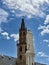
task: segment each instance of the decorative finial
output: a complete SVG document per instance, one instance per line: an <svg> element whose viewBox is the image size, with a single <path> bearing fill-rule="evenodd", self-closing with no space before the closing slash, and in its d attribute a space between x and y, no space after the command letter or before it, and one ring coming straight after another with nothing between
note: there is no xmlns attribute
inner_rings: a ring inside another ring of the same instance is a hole
<svg viewBox="0 0 49 65"><path fill-rule="evenodd" d="M22 18L21 29L25 29L24 17L23 15Z"/></svg>

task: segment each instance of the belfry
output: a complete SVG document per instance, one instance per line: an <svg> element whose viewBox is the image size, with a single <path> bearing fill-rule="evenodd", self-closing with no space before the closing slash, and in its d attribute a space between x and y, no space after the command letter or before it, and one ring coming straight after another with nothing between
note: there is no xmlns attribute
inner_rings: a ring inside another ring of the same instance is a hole
<svg viewBox="0 0 49 65"><path fill-rule="evenodd" d="M17 43L17 64L20 65L34 65L34 50L33 45L32 34L29 29L28 32L25 26L24 18L23 16L21 26L19 30L19 43Z"/></svg>
<svg viewBox="0 0 49 65"><path fill-rule="evenodd" d="M20 65L26 65L26 56L25 55L27 46L26 48L26 39L27 29L25 27L24 18L22 18L22 21L21 26L19 30L19 43L17 43L17 52L18 50L17 55L18 58L17 59L17 64Z"/></svg>

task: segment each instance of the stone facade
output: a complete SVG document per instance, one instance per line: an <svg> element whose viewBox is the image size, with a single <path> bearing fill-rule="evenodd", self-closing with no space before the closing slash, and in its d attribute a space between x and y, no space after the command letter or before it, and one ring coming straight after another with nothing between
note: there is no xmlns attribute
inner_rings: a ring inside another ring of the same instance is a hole
<svg viewBox="0 0 49 65"><path fill-rule="evenodd" d="M31 31L29 30L27 31L26 40L27 45L26 58L26 65L34 65L34 50L33 41L33 37L31 36L33 36Z"/></svg>
<svg viewBox="0 0 49 65"><path fill-rule="evenodd" d="M27 31L25 27L24 19L22 17L22 21L21 26L19 30L19 43L17 43L17 64L20 65L26 65L26 55L25 57L26 49L26 35Z"/></svg>

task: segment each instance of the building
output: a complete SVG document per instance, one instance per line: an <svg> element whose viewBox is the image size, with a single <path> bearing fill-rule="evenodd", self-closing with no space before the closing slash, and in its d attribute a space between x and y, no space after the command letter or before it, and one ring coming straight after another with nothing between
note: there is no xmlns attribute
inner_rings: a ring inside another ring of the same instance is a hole
<svg viewBox="0 0 49 65"><path fill-rule="evenodd" d="M0 55L0 65L16 65L16 58L8 56L2 55Z"/></svg>
<svg viewBox="0 0 49 65"><path fill-rule="evenodd" d="M22 21L21 26L19 30L19 43L17 43L17 64L20 65L26 65L26 57L25 54L27 49L26 45L27 47L26 39L27 29L25 27L24 18L22 18Z"/></svg>
<svg viewBox="0 0 49 65"><path fill-rule="evenodd" d="M42 65L41 63L35 63L34 60L34 49L33 40L33 36L31 31L26 29L24 21L24 18L22 18L22 21L21 26L19 30L19 43L17 43L17 64L20 65ZM46 65L44 63L43 65Z"/></svg>
<svg viewBox="0 0 49 65"><path fill-rule="evenodd" d="M17 58L15 58L3 55L0 55L0 65L44 65L46 64L36 63L34 61L34 50L33 41L33 37L31 36L33 36L31 31L26 29L24 21L24 18L22 18L22 21L21 26L19 30L19 43L17 43Z"/></svg>
<svg viewBox="0 0 49 65"><path fill-rule="evenodd" d="M34 65L34 51L32 38L32 34L29 29L28 32L25 26L24 19L23 17L22 20L21 26L19 30L19 43L17 43L17 52L18 50L17 58L18 56L17 60L17 64L20 65ZM28 51L29 51L29 52L28 53Z"/></svg>
<svg viewBox="0 0 49 65"><path fill-rule="evenodd" d="M26 57L26 65L34 65L34 47L33 42L32 33L29 29L27 32L26 39L27 46Z"/></svg>

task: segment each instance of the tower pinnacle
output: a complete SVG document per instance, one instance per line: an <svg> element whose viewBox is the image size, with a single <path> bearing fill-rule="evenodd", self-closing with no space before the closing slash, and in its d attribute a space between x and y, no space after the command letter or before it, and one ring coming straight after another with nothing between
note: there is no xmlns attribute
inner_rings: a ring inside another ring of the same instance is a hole
<svg viewBox="0 0 49 65"><path fill-rule="evenodd" d="M21 29L25 29L24 17L24 15L22 18Z"/></svg>

